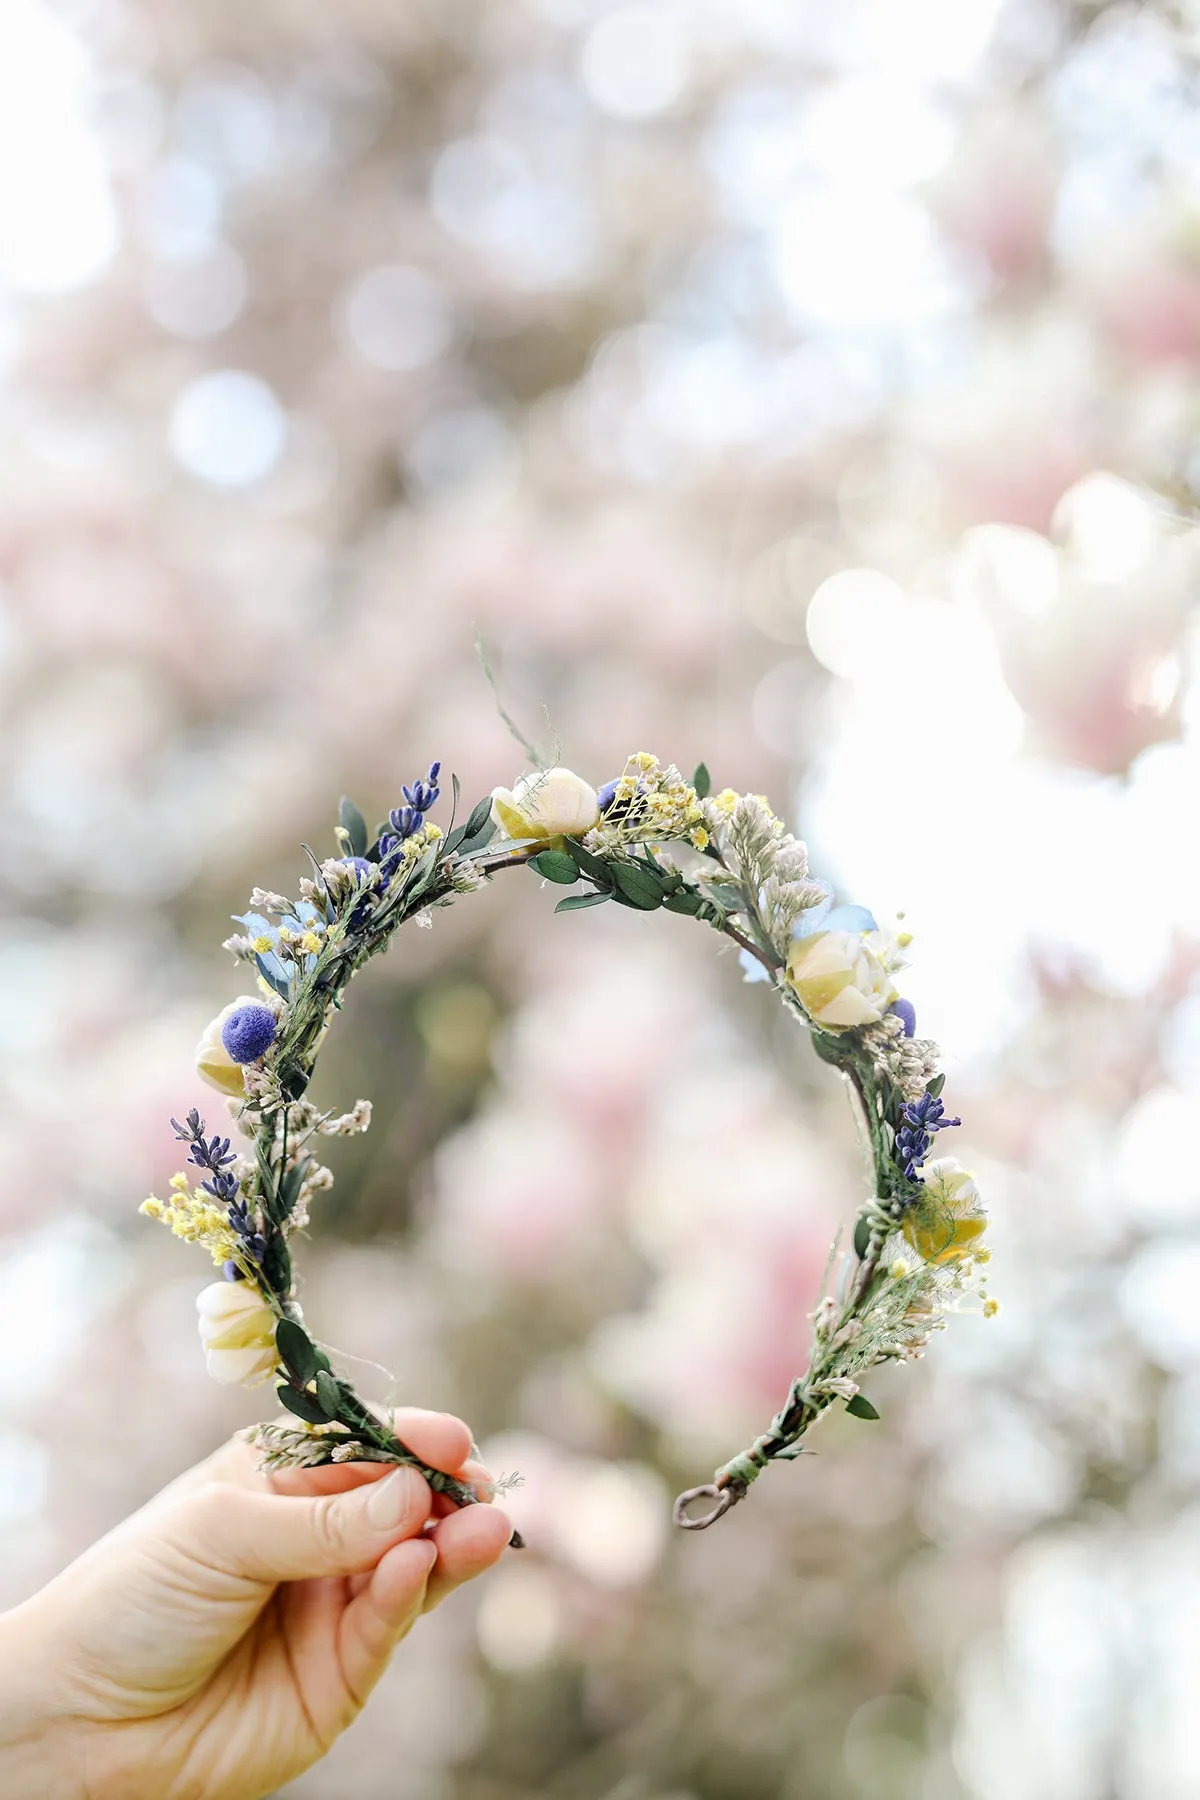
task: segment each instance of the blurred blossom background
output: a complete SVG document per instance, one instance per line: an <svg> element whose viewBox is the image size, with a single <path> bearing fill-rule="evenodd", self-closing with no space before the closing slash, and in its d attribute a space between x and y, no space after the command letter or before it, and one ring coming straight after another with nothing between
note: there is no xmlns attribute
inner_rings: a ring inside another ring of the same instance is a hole
<svg viewBox="0 0 1200 1800"><path fill-rule="evenodd" d="M554 920L532 880L503 879L371 968L323 1056L317 1098L376 1103L370 1136L335 1148L337 1178L303 1258L306 1311L325 1340L388 1368L398 1397L463 1412L495 1467L525 1476L510 1508L534 1546L422 1625L362 1721L288 1796L317 1800L1183 1800L1200 1792L1200 1092L1200 684L1195 654L1200 588L1200 6L1033 0L346 0L332 9L279 0L5 0L0 12L0 1189L0 1597L12 1602L264 1404L206 1380L192 1305L206 1269L135 1210L178 1164L167 1114L215 1104L190 1065L199 1029L242 985L219 944L255 882L294 891L303 838L327 851L342 790L377 818L431 757L458 771L468 802L522 767L474 658L483 632L508 705L597 785L639 747L773 797L843 897L907 918L920 1027L943 1043L962 1144L992 1204L998 1320L961 1316L924 1363L874 1384L881 1425L840 1417L707 1537L671 1535L669 1500L762 1429L802 1364L829 1240L863 1183L846 1097L788 1020L688 921L607 911Z"/></svg>

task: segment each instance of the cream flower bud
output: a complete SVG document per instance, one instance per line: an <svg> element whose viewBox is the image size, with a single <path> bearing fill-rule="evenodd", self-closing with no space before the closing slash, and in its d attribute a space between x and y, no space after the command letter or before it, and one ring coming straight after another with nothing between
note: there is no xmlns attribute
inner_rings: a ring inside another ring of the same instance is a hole
<svg viewBox="0 0 1200 1800"><path fill-rule="evenodd" d="M987 1219L980 1191L973 1177L952 1156L928 1163L922 1172L924 1183L920 1196L905 1216L901 1229L906 1240L926 1263L945 1264L957 1261L972 1251L986 1227Z"/></svg>
<svg viewBox="0 0 1200 1800"><path fill-rule="evenodd" d="M877 953L859 932L832 930L794 939L789 949L785 979L815 1024L826 1030L839 1031L879 1022L899 994Z"/></svg>
<svg viewBox="0 0 1200 1800"><path fill-rule="evenodd" d="M600 814L597 794L591 786L568 769L556 767L546 771L534 771L520 777L511 789L497 788L493 790L493 811L499 826L511 838L551 839L556 836L581 836L597 824Z"/></svg>
<svg viewBox="0 0 1200 1800"><path fill-rule="evenodd" d="M203 1342L209 1375L224 1385L248 1384L263 1380L273 1371L279 1360L275 1342L276 1317L252 1281L221 1281L213 1282L196 1297L200 1335Z"/></svg>
<svg viewBox="0 0 1200 1800"><path fill-rule="evenodd" d="M222 1041L222 1032L226 1022L234 1012L243 1007L262 1007L262 996L242 996L231 1002L206 1027L196 1047L195 1062L198 1074L211 1086L228 1095L243 1099L245 1091L242 1067L232 1060Z"/></svg>

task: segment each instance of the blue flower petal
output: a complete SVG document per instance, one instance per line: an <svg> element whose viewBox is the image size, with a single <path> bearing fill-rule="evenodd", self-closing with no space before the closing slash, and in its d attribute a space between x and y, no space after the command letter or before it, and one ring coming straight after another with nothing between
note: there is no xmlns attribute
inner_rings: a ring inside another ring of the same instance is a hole
<svg viewBox="0 0 1200 1800"><path fill-rule="evenodd" d="M831 895L826 894L825 898L815 906L804 911L793 928L792 938L804 938L814 935L819 931L827 929L826 920L830 912L832 901Z"/></svg>
<svg viewBox="0 0 1200 1800"><path fill-rule="evenodd" d="M856 905L841 905L829 912L825 920L825 929L852 932L868 932L878 930L878 926L874 917L866 908Z"/></svg>
<svg viewBox="0 0 1200 1800"><path fill-rule="evenodd" d="M744 972L744 979L748 982L770 982L772 978L760 961L748 951L742 950L739 954L739 962Z"/></svg>

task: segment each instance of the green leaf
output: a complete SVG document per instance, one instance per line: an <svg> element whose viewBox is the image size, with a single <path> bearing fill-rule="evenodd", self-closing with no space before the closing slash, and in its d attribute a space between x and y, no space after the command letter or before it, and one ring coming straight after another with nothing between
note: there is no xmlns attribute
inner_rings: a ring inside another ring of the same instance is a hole
<svg viewBox="0 0 1200 1800"><path fill-rule="evenodd" d="M315 1375L315 1386L317 1398L330 1418L336 1418L342 1410L342 1395L337 1381L329 1371L319 1369Z"/></svg>
<svg viewBox="0 0 1200 1800"><path fill-rule="evenodd" d="M487 846L495 836L497 831L496 821L489 816L478 830L464 839L459 848L463 855L474 855Z"/></svg>
<svg viewBox="0 0 1200 1800"><path fill-rule="evenodd" d="M946 1077L944 1072L936 1075L927 1085L927 1091L933 1098L939 1098L944 1088Z"/></svg>
<svg viewBox="0 0 1200 1800"><path fill-rule="evenodd" d="M881 1417L877 1409L860 1392L846 1403L845 1411L855 1417L867 1420L877 1420Z"/></svg>
<svg viewBox="0 0 1200 1800"><path fill-rule="evenodd" d="M606 902L610 897L607 893L589 892L565 897L556 904L555 909L556 913L579 910Z"/></svg>
<svg viewBox="0 0 1200 1800"><path fill-rule="evenodd" d="M570 855L597 885L606 889L611 889L613 882L611 865L585 849L578 840L572 839Z"/></svg>
<svg viewBox="0 0 1200 1800"><path fill-rule="evenodd" d="M354 856L363 857L367 848L368 838L366 822L360 811L347 796L342 796L339 805L339 823L348 835L351 852Z"/></svg>
<svg viewBox="0 0 1200 1800"><path fill-rule="evenodd" d="M711 790L711 777L706 764L702 761L697 766L694 772L692 784L698 796L702 799L708 796Z"/></svg>
<svg viewBox="0 0 1200 1800"><path fill-rule="evenodd" d="M305 1391L296 1389L281 1384L276 1390L277 1396L283 1406L299 1418L310 1424L330 1423L331 1417L326 1411L317 1397Z"/></svg>
<svg viewBox="0 0 1200 1800"><path fill-rule="evenodd" d="M316 1350L303 1328L293 1320L284 1318L280 1321L276 1329L276 1344L281 1358L292 1375L302 1384L307 1384L317 1372Z"/></svg>
<svg viewBox="0 0 1200 1800"><path fill-rule="evenodd" d="M706 903L701 895L691 890L685 890L680 892L667 894L663 901L664 908L672 912L688 916L698 916L704 908Z"/></svg>
<svg viewBox="0 0 1200 1800"><path fill-rule="evenodd" d="M452 791L451 823L456 816L461 794L461 784L457 774L452 772L451 780Z"/></svg>
<svg viewBox="0 0 1200 1800"><path fill-rule="evenodd" d="M483 797L472 810L466 822L449 833L446 842L447 853L459 850L469 853L484 847L494 834L495 824L492 818L492 801L489 795Z"/></svg>
<svg viewBox="0 0 1200 1800"><path fill-rule="evenodd" d="M537 854L529 859L529 866L546 879L557 884L570 885L577 881L580 875L580 868L572 856L564 851L549 849Z"/></svg>
<svg viewBox="0 0 1200 1800"><path fill-rule="evenodd" d="M664 894L661 880L642 867L625 863L615 863L612 870L614 880L622 896L631 904L641 910L654 910L663 904Z"/></svg>
<svg viewBox="0 0 1200 1800"><path fill-rule="evenodd" d="M278 1213L280 1221L289 1217L297 1202L302 1184L312 1163L312 1158L305 1156L296 1164L286 1171L279 1186L278 1203Z"/></svg>
<svg viewBox="0 0 1200 1800"><path fill-rule="evenodd" d="M285 1294L290 1290L292 1279L292 1263L286 1242L281 1232L275 1230L269 1237L262 1263L262 1270L265 1282L274 1294Z"/></svg>
<svg viewBox="0 0 1200 1800"><path fill-rule="evenodd" d="M867 1216L863 1215L856 1220L853 1237L853 1246L855 1254L861 1261L866 1257L872 1232L871 1223Z"/></svg>

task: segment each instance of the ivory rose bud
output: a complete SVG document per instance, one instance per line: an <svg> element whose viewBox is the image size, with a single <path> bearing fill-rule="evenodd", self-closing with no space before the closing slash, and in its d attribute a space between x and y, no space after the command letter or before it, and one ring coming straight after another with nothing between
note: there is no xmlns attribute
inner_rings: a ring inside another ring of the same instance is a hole
<svg viewBox="0 0 1200 1800"><path fill-rule="evenodd" d="M269 1375L279 1362L274 1336L277 1320L255 1285L250 1280L213 1282L196 1297L200 1333L210 1376L224 1385L250 1384Z"/></svg>
<svg viewBox="0 0 1200 1800"><path fill-rule="evenodd" d="M794 939L789 949L785 979L816 1026L833 1032L879 1022L899 995L886 968L860 932L830 929Z"/></svg>
<svg viewBox="0 0 1200 1800"><path fill-rule="evenodd" d="M598 823L600 812L597 794L589 784L566 768L558 767L545 771L534 771L520 777L511 790L500 787L493 790L493 811L500 828L512 839L532 838L548 840L558 836L581 836Z"/></svg>
<svg viewBox="0 0 1200 1800"><path fill-rule="evenodd" d="M987 1219L979 1189L972 1176L954 1158L946 1157L929 1163L923 1171L924 1185L920 1197L905 1216L901 1229L903 1236L925 1262L936 1264L954 1263L972 1251L986 1227Z"/></svg>
<svg viewBox="0 0 1200 1800"><path fill-rule="evenodd" d="M198 1074L211 1086L228 1095L243 1099L245 1091L242 1069L233 1059L223 1043L224 1027L233 1014L245 1008L261 1008L261 998L243 995L231 1002L206 1027L197 1045L195 1059Z"/></svg>

